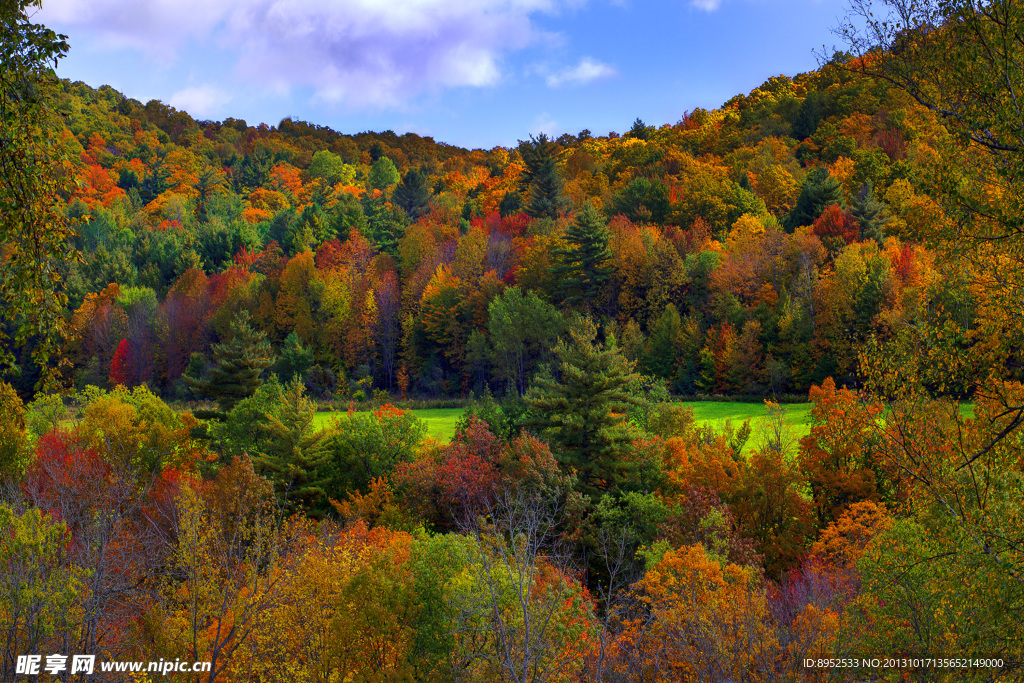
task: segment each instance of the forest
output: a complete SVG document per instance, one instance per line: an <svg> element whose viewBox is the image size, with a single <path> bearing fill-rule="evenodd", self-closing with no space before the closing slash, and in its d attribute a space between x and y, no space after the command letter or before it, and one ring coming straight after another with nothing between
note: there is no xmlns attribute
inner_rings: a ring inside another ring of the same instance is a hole
<svg viewBox="0 0 1024 683"><path fill-rule="evenodd" d="M95 655L98 660L204 661L209 672L168 676L181 681L588 681L992 681L1024 678L1024 384L1024 120L1016 101L1024 82L1024 7L1011 0L853 0L836 30L845 45L812 72L774 78L712 110L696 109L660 126L637 120L622 132L526 136L516 147L466 150L411 133L343 133L305 121L198 120L157 100L141 103L113 89L57 79L52 65L73 46L32 19L30 0L10 0L0 13L0 431L0 680L155 681L167 675L15 671L26 655ZM681 400L764 400L768 419L704 427ZM431 439L414 408L463 408L452 442ZM786 405L812 403L808 435L794 435Z"/></svg>

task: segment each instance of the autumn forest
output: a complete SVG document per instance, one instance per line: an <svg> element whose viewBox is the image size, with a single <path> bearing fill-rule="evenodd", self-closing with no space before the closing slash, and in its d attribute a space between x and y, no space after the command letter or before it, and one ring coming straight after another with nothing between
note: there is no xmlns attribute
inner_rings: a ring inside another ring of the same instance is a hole
<svg viewBox="0 0 1024 683"><path fill-rule="evenodd" d="M62 37L31 21L28 0L0 3L0 280L4 305L0 331L0 680L157 681L155 674L15 674L19 655L86 654L101 660L210 661L209 673L169 676L181 681L967 681L1020 680L1024 647L1024 325L1024 119L1014 103L1024 83L1024 8L1017 1L854 1L836 29L843 50L822 55L817 71L771 79L712 110L688 110L676 122L627 122L621 132L523 136L517 147L467 150L408 132L341 133L306 121L198 120L157 100L141 103L109 87L56 79L50 66L70 48ZM704 426L681 401L764 401L767 419ZM417 411L428 407L461 411L453 440L431 439ZM794 433L787 406L811 403L808 430ZM870 13L888 7L900 20L885 23Z"/></svg>

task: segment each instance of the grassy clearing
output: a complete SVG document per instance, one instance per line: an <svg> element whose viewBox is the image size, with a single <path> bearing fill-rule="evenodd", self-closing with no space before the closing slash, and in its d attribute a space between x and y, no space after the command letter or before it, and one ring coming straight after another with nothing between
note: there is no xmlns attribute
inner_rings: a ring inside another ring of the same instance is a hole
<svg viewBox="0 0 1024 683"><path fill-rule="evenodd" d="M745 419L750 419L753 432L749 444L755 446L760 437L759 430L767 414L764 403L714 402L690 402L682 404L693 409L697 423L709 425L718 431L724 428L726 421L730 419L734 429L739 427ZM441 408L439 409L415 409L411 411L426 423L428 435L441 443L448 443L454 437L456 425L464 410L460 408ZM786 412L786 419L792 430L794 438L798 439L809 432L808 418L810 413L811 404L788 404L783 406ZM313 424L322 428L329 426L336 413L330 412L317 412Z"/></svg>
<svg viewBox="0 0 1024 683"><path fill-rule="evenodd" d="M768 414L764 403L718 402L686 402L681 404L694 410L695 421L699 424L709 426L719 431L724 428L727 420L731 422L733 429L738 429L746 419L751 419L752 434L748 443L748 448L757 445L761 438L761 433L765 425ZM808 434L810 429L810 413L813 406L810 402L809 403L782 404L785 414L785 419L794 439L799 439Z"/></svg>
<svg viewBox="0 0 1024 683"><path fill-rule="evenodd" d="M417 409L411 410L417 417L425 422L427 429L427 435L439 442L444 443L450 442L454 436L457 422L463 413L463 408L437 408L433 409ZM322 428L330 426L332 421L338 414L333 412L318 412L314 419L314 425Z"/></svg>

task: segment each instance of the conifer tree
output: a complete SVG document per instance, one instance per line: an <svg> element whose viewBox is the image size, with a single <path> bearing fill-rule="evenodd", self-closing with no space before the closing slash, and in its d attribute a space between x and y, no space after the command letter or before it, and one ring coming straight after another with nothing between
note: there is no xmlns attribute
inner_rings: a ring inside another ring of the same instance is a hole
<svg viewBox="0 0 1024 683"><path fill-rule="evenodd" d="M212 345L214 365L207 380L185 375L186 382L198 393L217 400L221 413L226 414L241 400L254 394L262 383L261 374L272 362L270 345L264 334L253 329L249 323L250 317L248 311L243 310L235 315L230 324L230 338L226 342Z"/></svg>
<svg viewBox="0 0 1024 683"><path fill-rule="evenodd" d="M293 330L286 338L275 366L275 371L283 382L287 382L296 377L303 379L306 373L314 363L314 355L312 349L303 347L297 333Z"/></svg>
<svg viewBox="0 0 1024 683"><path fill-rule="evenodd" d="M405 226L402 221L396 218L388 208L383 196L373 197L366 195L363 199L363 208L366 221L364 236L376 246L379 251L398 257L398 244L405 232Z"/></svg>
<svg viewBox="0 0 1024 683"><path fill-rule="evenodd" d="M330 432L313 428L316 407L305 395L305 390L301 380L295 379L286 386L279 417L268 413L264 414L268 423L262 427L266 435L266 452L255 457L254 462L261 474L273 482L276 491L282 495L284 505L291 510L302 510L314 516L321 516L326 502L326 494L322 487L328 481L323 468L328 454L327 443Z"/></svg>
<svg viewBox="0 0 1024 683"><path fill-rule="evenodd" d="M609 263L612 254L608 246L610 237L604 218L598 210L588 203L576 216L572 225L567 228L565 235L568 244L567 248L554 250L557 261L551 271L559 280L558 293L568 305L581 305L588 310L608 281L612 270Z"/></svg>
<svg viewBox="0 0 1024 683"><path fill-rule="evenodd" d="M797 227L811 225L815 219L819 217L827 206L834 204L841 204L843 200L840 181L833 176L827 167L819 166L809 171L795 206L786 219L784 227L789 232L793 232Z"/></svg>
<svg viewBox="0 0 1024 683"><path fill-rule="evenodd" d="M544 133L535 138L532 135L528 141L520 141L518 150L525 166L520 178L520 190L525 196L526 202L525 213L536 218L548 217L556 220L566 203L562 195L563 183L554 158L556 144Z"/></svg>
<svg viewBox="0 0 1024 683"><path fill-rule="evenodd" d="M422 173L415 169L410 169L405 175L395 189L392 196L392 202L403 209L410 220L414 220L428 211L429 207L430 188L428 183L426 174Z"/></svg>
<svg viewBox="0 0 1024 683"><path fill-rule="evenodd" d="M642 362L643 372L667 379L676 377L682 343L682 319L674 304L668 303L662 315L652 327L650 335L644 348Z"/></svg>
<svg viewBox="0 0 1024 683"><path fill-rule="evenodd" d="M499 216L506 217L519 213L522 209L522 203L520 195L514 191L510 191L503 196L499 205Z"/></svg>
<svg viewBox="0 0 1024 683"><path fill-rule="evenodd" d="M525 211L530 217L557 219L561 212L566 207L566 201L562 194L563 188L563 181L553 158L547 158L540 164L530 187L529 201Z"/></svg>
<svg viewBox="0 0 1024 683"><path fill-rule="evenodd" d="M627 470L624 455L630 439L624 428L627 409L638 402L627 390L634 377L633 365L625 359L612 339L607 345L596 342L597 328L588 316L574 322L565 338L560 339L554 349L557 359L555 376L544 374L538 377L526 398L533 414L528 423L545 431L556 457L564 469L577 472L580 491L595 497L614 488L626 478Z"/></svg>
<svg viewBox="0 0 1024 683"><path fill-rule="evenodd" d="M885 205L874 198L873 185L870 181L862 185L856 197L852 200L850 210L859 227L860 239L875 239L880 245L885 239L884 227L891 219L884 213Z"/></svg>

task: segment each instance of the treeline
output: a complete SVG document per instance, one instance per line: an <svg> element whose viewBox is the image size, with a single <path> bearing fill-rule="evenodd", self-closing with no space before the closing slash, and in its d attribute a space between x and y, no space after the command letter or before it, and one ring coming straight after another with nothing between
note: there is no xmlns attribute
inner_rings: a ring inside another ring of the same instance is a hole
<svg viewBox="0 0 1024 683"><path fill-rule="evenodd" d="M954 320L969 333L976 313L962 266L939 261L914 243L914 234L945 220L939 207L922 189L944 129L905 96L852 73L837 61L814 73L777 78L713 111L696 110L674 125L648 126L638 120L627 133L529 138L514 149L464 150L411 134L339 134L327 128L285 119L276 127L195 120L156 101L143 105L111 89L64 83L58 104L66 125L53 133L74 163L77 189L66 199L84 261L62 263L72 330L69 380L79 386L146 385L167 398L193 398L184 374L201 377L212 365L211 344L226 341L230 317L245 309L279 355L299 353L317 394L349 398L379 390L429 396L524 392L571 311L589 313L643 373L663 378L675 394L799 395L831 375L850 387L861 383L856 351L868 338L890 339L909 326ZM28 400L36 377L26 361L16 388ZM948 392L965 394L970 378ZM14 351L25 359L32 345Z"/></svg>

